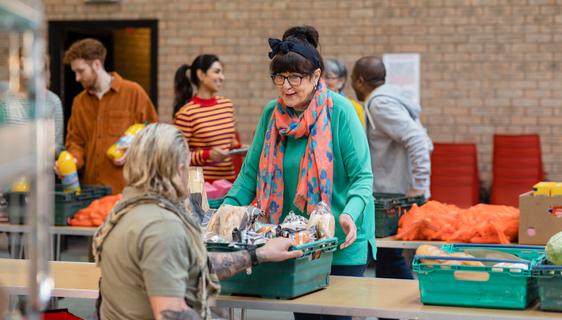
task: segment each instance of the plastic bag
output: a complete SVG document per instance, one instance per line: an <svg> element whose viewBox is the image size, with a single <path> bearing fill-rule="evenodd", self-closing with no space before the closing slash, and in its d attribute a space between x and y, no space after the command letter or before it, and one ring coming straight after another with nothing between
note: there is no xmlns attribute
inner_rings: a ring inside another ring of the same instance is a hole
<svg viewBox="0 0 562 320"><path fill-rule="evenodd" d="M307 227L308 221L305 217L297 215L292 211L291 210L284 220L282 224L280 225L282 229L291 229L297 231L295 230L306 229Z"/></svg>
<svg viewBox="0 0 562 320"><path fill-rule="evenodd" d="M313 210L308 221L308 228L315 226L317 231L317 236L318 240L323 239L330 238L334 236L335 232L335 220L330 208L324 202L320 202Z"/></svg>

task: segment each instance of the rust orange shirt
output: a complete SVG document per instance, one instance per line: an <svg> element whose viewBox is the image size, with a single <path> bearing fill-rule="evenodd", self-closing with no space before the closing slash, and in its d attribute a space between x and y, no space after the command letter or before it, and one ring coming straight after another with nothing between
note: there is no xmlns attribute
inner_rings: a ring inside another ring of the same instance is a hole
<svg viewBox="0 0 562 320"><path fill-rule="evenodd" d="M134 82L123 79L116 73L112 73L112 81L110 90L104 94L101 99L85 90L74 98L70 117L67 129L66 148L77 160L77 166L81 173L81 183L86 184L104 185L111 186L114 194L121 192L125 185L121 167L115 165L106 154L107 149L122 136L129 126L137 123L158 121L158 116L150 99L142 87Z"/></svg>

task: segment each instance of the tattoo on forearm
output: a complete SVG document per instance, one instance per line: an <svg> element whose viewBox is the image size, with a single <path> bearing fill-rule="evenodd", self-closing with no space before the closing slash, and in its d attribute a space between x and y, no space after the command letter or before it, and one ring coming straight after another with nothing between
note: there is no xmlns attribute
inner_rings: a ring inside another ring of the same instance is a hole
<svg viewBox="0 0 562 320"><path fill-rule="evenodd" d="M251 260L250 256L246 250L230 253L219 253L213 252L209 253L209 257L213 270L217 275L219 279L224 279L230 277L239 272L251 266Z"/></svg>
<svg viewBox="0 0 562 320"><path fill-rule="evenodd" d="M174 311L176 310L165 310L161 311L162 319L167 320L200 320L202 319L200 315L192 309L187 309L189 310Z"/></svg>

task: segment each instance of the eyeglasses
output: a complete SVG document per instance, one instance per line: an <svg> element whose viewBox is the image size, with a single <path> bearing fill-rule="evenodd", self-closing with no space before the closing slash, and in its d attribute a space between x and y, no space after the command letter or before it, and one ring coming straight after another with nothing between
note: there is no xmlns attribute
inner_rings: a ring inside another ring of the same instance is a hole
<svg viewBox="0 0 562 320"><path fill-rule="evenodd" d="M290 85L294 87L298 87L302 83L302 79L310 75L301 75L293 74L288 76L284 76L279 74L272 74L271 77L272 80L275 85L280 87L284 85L286 79Z"/></svg>

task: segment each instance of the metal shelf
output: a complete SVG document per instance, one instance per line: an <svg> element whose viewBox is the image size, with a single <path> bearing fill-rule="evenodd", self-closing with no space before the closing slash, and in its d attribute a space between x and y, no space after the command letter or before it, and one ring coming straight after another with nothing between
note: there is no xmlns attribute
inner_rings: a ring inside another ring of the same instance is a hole
<svg viewBox="0 0 562 320"><path fill-rule="evenodd" d="M28 122L21 124L0 124L0 187L4 187L18 177L24 175L30 177L29 203L26 216L29 224L29 231L26 235L29 252L31 258L28 273L29 286L26 291L29 295L27 318L31 320L42 320L42 311L46 308L50 298L52 283L49 272L48 257L50 250L50 242L48 222L52 216L52 201L47 192L53 187L52 166L55 150L50 148L54 143L54 135L51 135L52 127L52 120L46 118L44 113L45 103L42 62L44 52L43 27L43 4L41 0L0 0L0 32L10 33L10 40L22 38L25 62L30 64L27 88L30 105L38 107L33 110L33 115ZM16 58L14 53L20 44L9 42L11 60ZM10 80L19 80L17 74L10 74Z"/></svg>

